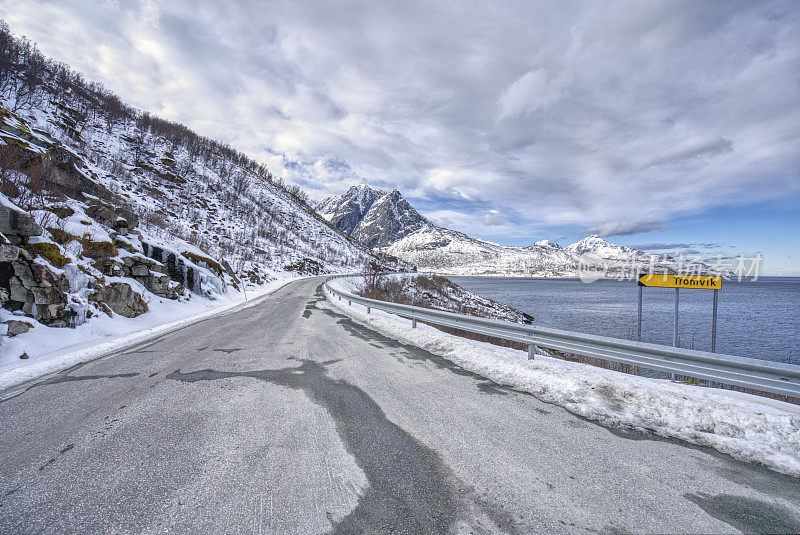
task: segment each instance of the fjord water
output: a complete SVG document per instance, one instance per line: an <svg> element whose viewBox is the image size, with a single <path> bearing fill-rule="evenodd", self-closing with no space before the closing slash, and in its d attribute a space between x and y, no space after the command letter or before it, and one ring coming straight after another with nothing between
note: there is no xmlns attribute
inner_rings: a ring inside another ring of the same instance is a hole
<svg viewBox="0 0 800 535"><path fill-rule="evenodd" d="M492 277L449 277L466 289L482 296L506 303L534 316L536 325L627 339L635 339L637 310L637 285L635 281L601 280L588 284L572 279L497 278ZM763 277L755 281L725 281L719 295L716 352L783 362L790 356L793 363L800 364L800 278L776 277ZM679 346L709 351L712 313L712 290L680 290L679 325ZM643 288L642 341L672 345L675 290L674 289Z"/></svg>

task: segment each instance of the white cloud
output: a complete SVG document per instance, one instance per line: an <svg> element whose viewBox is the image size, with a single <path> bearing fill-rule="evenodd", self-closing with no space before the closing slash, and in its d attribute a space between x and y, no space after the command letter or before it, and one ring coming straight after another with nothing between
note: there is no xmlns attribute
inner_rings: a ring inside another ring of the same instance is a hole
<svg viewBox="0 0 800 535"><path fill-rule="evenodd" d="M592 234L604 237L630 235L649 232L657 230L664 230L663 222L659 220L645 219L640 220L621 222L609 222L586 230L583 234Z"/></svg>
<svg viewBox="0 0 800 535"><path fill-rule="evenodd" d="M484 221L485 225L490 226L498 226L503 224L505 220L504 215L495 210L493 210L484 215Z"/></svg>
<svg viewBox="0 0 800 535"><path fill-rule="evenodd" d="M122 95L125 100L227 142L322 196L362 181L437 200L442 208L461 214L450 219L480 226L488 206L508 214L517 235L528 229L571 225L582 228L619 220L663 220L719 207L799 195L800 90L795 73L800 72L800 12L790 3L683 2L675 0L631 3L521 2L488 8L482 2L443 0L435 4L402 2L313 4L284 0L264 4L253 0L223 2L178 0L87 3L83 0L0 0L0 10L14 32L37 40L43 52L70 65ZM332 159L348 165L345 174L314 164ZM508 231L510 224L491 229Z"/></svg>
<svg viewBox="0 0 800 535"><path fill-rule="evenodd" d="M729 139L724 138L720 136L713 136L711 137L701 137L688 140L680 143L664 152L650 163L650 165L667 165L704 157L708 157L733 152L733 142Z"/></svg>
<svg viewBox="0 0 800 535"><path fill-rule="evenodd" d="M502 119L518 115L528 115L557 101L561 98L561 91L557 83L549 79L545 69L538 69L527 72L504 90L498 101L500 110L498 116Z"/></svg>

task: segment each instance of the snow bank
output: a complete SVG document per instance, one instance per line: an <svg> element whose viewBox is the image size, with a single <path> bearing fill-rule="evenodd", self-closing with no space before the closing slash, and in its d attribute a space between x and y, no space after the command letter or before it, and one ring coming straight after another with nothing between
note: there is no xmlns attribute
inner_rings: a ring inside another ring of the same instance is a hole
<svg viewBox="0 0 800 535"><path fill-rule="evenodd" d="M424 324L410 330L409 321L377 310L368 315L362 306L347 306L346 302L330 298L329 303L357 321L401 342L412 344L448 359L465 369L488 378L497 383L530 393L542 401L559 405L574 413L612 427L628 427L684 440L697 445L708 446L742 460L761 463L774 470L800 478L800 406L740 393L635 376L544 356L529 362L523 352L449 335ZM332 281L339 287L347 288L349 281Z"/></svg>
<svg viewBox="0 0 800 535"><path fill-rule="evenodd" d="M148 304L150 311L135 318L126 318L116 314L114 318L100 315L73 329L47 327L26 316L18 316L4 309L0 309L0 323L10 319L22 321L35 325L29 332L11 338L0 336L0 392L43 375L61 371L77 364L91 360L240 306L247 306L257 298L272 292L297 277L276 280L248 292L249 304L240 293L231 293L213 300L194 295L189 302L157 298L148 292L144 294L152 298ZM28 353L29 359L18 358L24 352ZM127 283L136 282L129 279L120 279Z"/></svg>

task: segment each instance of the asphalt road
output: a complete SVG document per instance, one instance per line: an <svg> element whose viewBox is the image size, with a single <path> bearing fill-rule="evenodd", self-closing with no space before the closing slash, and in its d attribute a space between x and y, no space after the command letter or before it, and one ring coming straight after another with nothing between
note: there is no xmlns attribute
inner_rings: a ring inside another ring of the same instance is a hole
<svg viewBox="0 0 800 535"><path fill-rule="evenodd" d="M606 428L467 372L427 352L392 341L325 307L317 279L293 283L255 306L197 323L142 345L72 369L39 382L0 402L0 533L22 533L474 533L647 532L651 533L800 532L800 481L714 452L677 442Z"/></svg>

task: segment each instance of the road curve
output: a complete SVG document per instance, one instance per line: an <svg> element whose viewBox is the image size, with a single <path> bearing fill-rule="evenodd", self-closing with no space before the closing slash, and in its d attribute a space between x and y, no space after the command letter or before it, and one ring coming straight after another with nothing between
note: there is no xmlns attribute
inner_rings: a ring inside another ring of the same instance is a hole
<svg viewBox="0 0 800 535"><path fill-rule="evenodd" d="M136 347L57 374L0 403L0 533L507 533L640 532L655 533L800 532L800 481L704 448L604 427L463 370L428 352L390 340L325 307L320 278L291 283L255 306L199 322Z"/></svg>

